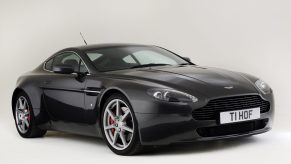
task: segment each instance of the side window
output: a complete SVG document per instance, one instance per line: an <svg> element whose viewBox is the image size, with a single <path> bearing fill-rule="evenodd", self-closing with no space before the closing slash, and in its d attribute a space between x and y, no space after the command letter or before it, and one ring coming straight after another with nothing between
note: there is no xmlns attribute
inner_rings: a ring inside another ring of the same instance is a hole
<svg viewBox="0 0 291 164"><path fill-rule="evenodd" d="M103 56L104 55L96 52L88 52L87 55L89 57L92 62L94 62L94 61L99 59L99 58Z"/></svg>
<svg viewBox="0 0 291 164"><path fill-rule="evenodd" d="M52 64L53 66L62 65L71 65L74 69L75 72L88 72L86 68L84 63L82 61L79 56L71 52L67 52L63 53L54 57L53 64Z"/></svg>
<svg viewBox="0 0 291 164"><path fill-rule="evenodd" d="M127 63L132 64L138 64L136 62L131 55L127 55L129 56L124 57L122 60Z"/></svg>
<svg viewBox="0 0 291 164"><path fill-rule="evenodd" d="M87 52L87 55L91 61L92 62L93 62L95 67L98 69L102 68L106 65L107 65L109 61L108 62L108 58L106 58L106 56L97 52Z"/></svg>
<svg viewBox="0 0 291 164"><path fill-rule="evenodd" d="M83 61L81 61L80 64L80 71L78 72L84 73L88 72L88 71Z"/></svg>
<svg viewBox="0 0 291 164"><path fill-rule="evenodd" d="M50 70L51 72L52 68L53 58L52 58L45 63L45 68L46 70Z"/></svg>

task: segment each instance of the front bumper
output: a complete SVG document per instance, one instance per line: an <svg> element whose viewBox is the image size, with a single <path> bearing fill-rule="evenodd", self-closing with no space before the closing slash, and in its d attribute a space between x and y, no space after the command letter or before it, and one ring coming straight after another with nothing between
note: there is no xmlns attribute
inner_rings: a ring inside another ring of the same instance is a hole
<svg viewBox="0 0 291 164"><path fill-rule="evenodd" d="M225 133L225 135L222 133L218 135L213 135L211 129L224 130L224 127L221 128L221 126L217 120L195 120L192 115L192 112L186 112L189 111L193 111L193 107L187 106L181 106L175 105L171 106L164 106L165 110L172 111L175 109L168 109L171 108L181 108L181 112L173 113L175 112L165 113L162 112L158 113L135 113L139 128L139 134L142 145L165 145L173 143L212 140L240 137L253 135L262 133L266 132L270 130L272 126L274 114L274 104L273 95L269 95L263 98L270 102L270 107L269 111L261 114L260 119L256 120L234 123L226 126L231 127L232 125L240 127L239 123L245 126L253 126L253 129L249 130L247 129L240 131L236 131ZM201 133L201 129L207 129L210 131L206 135ZM157 104L157 110L162 111L163 105Z"/></svg>

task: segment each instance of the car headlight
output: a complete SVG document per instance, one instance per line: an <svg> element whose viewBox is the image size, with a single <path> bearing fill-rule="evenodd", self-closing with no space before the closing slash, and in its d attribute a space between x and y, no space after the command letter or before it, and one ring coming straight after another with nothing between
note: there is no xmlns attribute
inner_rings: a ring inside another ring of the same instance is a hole
<svg viewBox="0 0 291 164"><path fill-rule="evenodd" d="M182 92L170 89L165 89L155 88L153 89L149 89L148 92L149 95L154 97L155 98L163 101L174 102L197 102L198 100L195 96Z"/></svg>
<svg viewBox="0 0 291 164"><path fill-rule="evenodd" d="M259 89L262 93L267 94L271 93L271 89L268 84L261 80L257 80L255 83L255 86L256 84L257 88L259 88Z"/></svg>

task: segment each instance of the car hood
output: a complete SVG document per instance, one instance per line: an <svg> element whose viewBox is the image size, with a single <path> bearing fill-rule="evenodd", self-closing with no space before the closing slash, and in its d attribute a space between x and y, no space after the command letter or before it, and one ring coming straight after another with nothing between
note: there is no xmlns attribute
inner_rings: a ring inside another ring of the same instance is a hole
<svg viewBox="0 0 291 164"><path fill-rule="evenodd" d="M125 77L145 80L157 83L176 89L181 90L188 93L194 93L194 94L198 92L202 95L210 97L219 97L227 95L258 93L253 83L252 83L247 79L239 73L217 68L202 67L196 66L163 66L161 67L155 67L130 70L115 71L110 73L119 75Z"/></svg>

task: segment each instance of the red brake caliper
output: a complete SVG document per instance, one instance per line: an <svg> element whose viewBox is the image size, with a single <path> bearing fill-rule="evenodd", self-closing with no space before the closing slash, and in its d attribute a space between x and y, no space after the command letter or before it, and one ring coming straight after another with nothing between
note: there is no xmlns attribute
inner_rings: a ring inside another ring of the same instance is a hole
<svg viewBox="0 0 291 164"><path fill-rule="evenodd" d="M113 124L114 126L115 122L110 116L109 118L109 122L111 126ZM114 136L115 128L112 128L111 131Z"/></svg>
<svg viewBox="0 0 291 164"><path fill-rule="evenodd" d="M28 119L27 117L29 124L30 122L30 115L28 115Z"/></svg>
<svg viewBox="0 0 291 164"><path fill-rule="evenodd" d="M31 120L30 115L30 114L29 112L28 119L27 117L29 124L30 122L30 118ZM29 111L28 108L27 110Z"/></svg>

